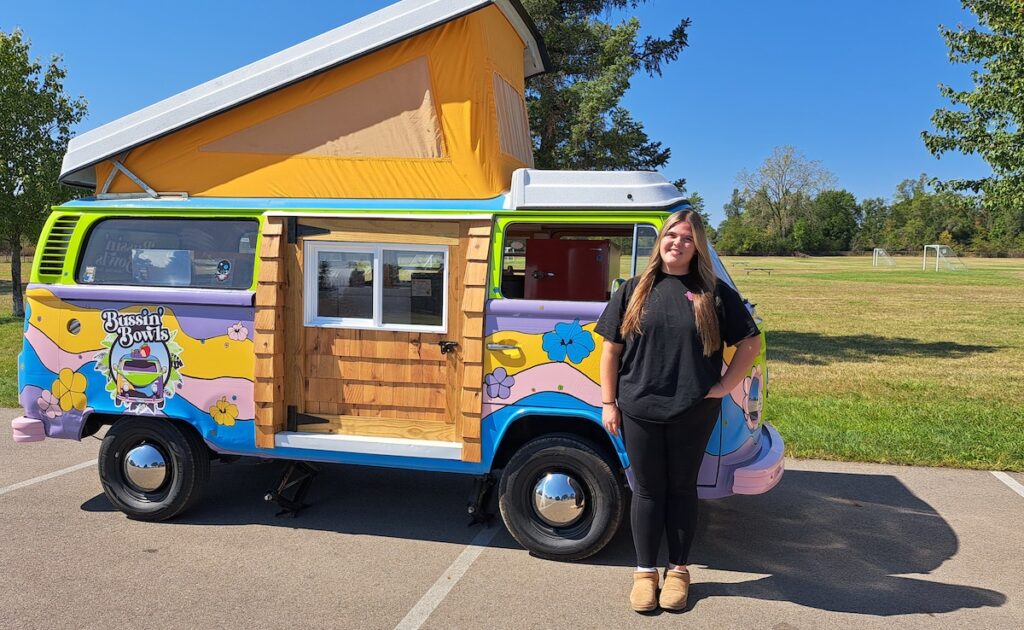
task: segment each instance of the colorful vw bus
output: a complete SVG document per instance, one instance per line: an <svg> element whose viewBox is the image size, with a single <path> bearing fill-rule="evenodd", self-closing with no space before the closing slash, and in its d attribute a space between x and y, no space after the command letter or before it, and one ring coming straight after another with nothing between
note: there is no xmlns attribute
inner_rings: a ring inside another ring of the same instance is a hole
<svg viewBox="0 0 1024 630"><path fill-rule="evenodd" d="M546 53L524 11L512 0L464 0L446 3L404 2L73 139L65 158L61 181L95 190L95 195L54 208L40 238L27 296L24 343L19 359L19 389L24 415L12 421L15 442L84 438L105 429L98 465L103 488L113 505L135 520L168 520L199 501L212 459L244 456L291 461L272 499L295 511L317 463L338 463L464 474L475 482L470 512L481 517L494 497L508 530L541 558L579 559L597 552L610 540L624 517L631 468L622 444L601 426L597 319L615 287L645 266L665 217L686 205L676 188L655 173L542 171L534 169L523 95L525 77L546 70ZM766 492L777 484L783 472L783 441L764 418L767 372L763 350L749 376L728 396L699 471L702 498ZM716 257L718 276L733 282Z"/></svg>

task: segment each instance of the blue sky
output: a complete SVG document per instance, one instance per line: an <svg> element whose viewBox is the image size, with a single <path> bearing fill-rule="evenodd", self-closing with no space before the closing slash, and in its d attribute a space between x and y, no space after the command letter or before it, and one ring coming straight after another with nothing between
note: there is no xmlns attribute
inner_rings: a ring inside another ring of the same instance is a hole
<svg viewBox="0 0 1024 630"><path fill-rule="evenodd" d="M959 87L969 87L968 68L950 65L937 25L974 22L957 0L860 0L851 3L826 0L701 0L653 0L635 11L647 34L664 35L681 17L691 17L690 46L659 78L637 77L624 103L645 126L650 136L672 148L673 158L663 172L668 178L686 177L689 189L703 194L716 224L741 169L754 170L777 146L791 144L810 159L819 160L856 198L891 197L899 181L925 173L942 178L979 176L989 171L980 159L949 154L937 161L925 149L920 137L936 107L944 105L936 86L941 81ZM68 91L89 99L89 116L80 129L88 130L385 6L390 0L275 2L252 1L182 0L175 3L6 1L0 13L0 31L21 27L33 43L34 57L62 53L69 72ZM615 21L630 13L608 15Z"/></svg>

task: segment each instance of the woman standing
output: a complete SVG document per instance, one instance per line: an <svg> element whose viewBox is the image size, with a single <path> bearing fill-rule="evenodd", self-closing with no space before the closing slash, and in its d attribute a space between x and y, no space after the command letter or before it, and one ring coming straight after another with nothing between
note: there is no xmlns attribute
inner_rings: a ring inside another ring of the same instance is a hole
<svg viewBox="0 0 1024 630"><path fill-rule="evenodd" d="M737 385L748 372L760 350L759 331L736 291L716 278L701 217L690 209L671 214L662 228L646 269L623 285L610 300L595 329L604 339L600 368L604 427L615 436L621 428L635 483L631 507L631 520L637 563L630 599L633 609L642 613L660 606L671 611L685 609L690 579L687 564L698 516L697 477L707 442L718 418L723 397ZM663 534L667 535L669 556L660 598L658 592L657 554ZM736 346L735 356L723 376L723 343Z"/></svg>

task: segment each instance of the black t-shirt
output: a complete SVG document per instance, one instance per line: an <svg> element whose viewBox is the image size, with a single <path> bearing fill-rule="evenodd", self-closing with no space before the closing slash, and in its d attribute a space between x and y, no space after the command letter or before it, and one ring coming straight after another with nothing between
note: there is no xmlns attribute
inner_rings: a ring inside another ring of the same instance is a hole
<svg viewBox="0 0 1024 630"><path fill-rule="evenodd" d="M607 340L624 345L618 372L618 405L623 412L633 417L654 422L669 422L703 399L712 386L721 379L723 359L721 347L709 357L703 355L703 344L697 331L693 304L686 293L696 294L699 289L695 279L687 275L677 276L659 272L648 298L641 326L642 334L623 338L619 331L626 309L638 283L638 277L631 278L613 294L594 330ZM720 280L715 290L721 337L725 344L733 345L746 338L760 333L738 293Z"/></svg>

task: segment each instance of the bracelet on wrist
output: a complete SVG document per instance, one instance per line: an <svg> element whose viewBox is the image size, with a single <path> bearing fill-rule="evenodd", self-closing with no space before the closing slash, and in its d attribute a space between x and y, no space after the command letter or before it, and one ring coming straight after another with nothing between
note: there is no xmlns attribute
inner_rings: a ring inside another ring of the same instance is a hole
<svg viewBox="0 0 1024 630"><path fill-rule="evenodd" d="M602 401L602 405L616 405L617 403L616 401L612 401L608 402Z"/></svg>

